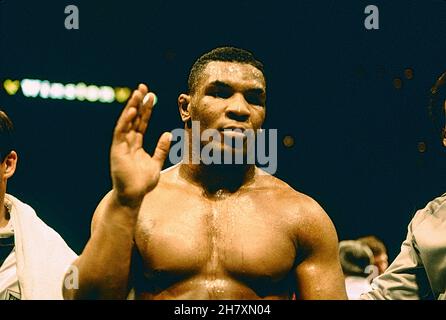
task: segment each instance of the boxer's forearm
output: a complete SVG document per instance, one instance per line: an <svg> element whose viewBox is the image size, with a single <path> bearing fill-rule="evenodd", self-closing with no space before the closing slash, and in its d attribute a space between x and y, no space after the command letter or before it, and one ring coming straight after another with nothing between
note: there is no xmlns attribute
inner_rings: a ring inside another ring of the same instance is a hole
<svg viewBox="0 0 446 320"><path fill-rule="evenodd" d="M74 265L78 268L79 282L78 289L74 289L68 290L64 287L64 295L65 299L125 299L128 293L129 279L132 251L134 244L134 234L139 206L128 207L121 204L119 202L112 192L98 208L96 213L100 218L95 224L93 233L84 250L80 257L75 261Z"/></svg>

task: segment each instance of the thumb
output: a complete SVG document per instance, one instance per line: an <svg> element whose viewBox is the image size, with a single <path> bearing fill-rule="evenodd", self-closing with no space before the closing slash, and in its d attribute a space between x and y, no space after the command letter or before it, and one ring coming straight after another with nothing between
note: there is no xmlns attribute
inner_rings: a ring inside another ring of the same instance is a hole
<svg viewBox="0 0 446 320"><path fill-rule="evenodd" d="M173 135L169 132L164 132L160 138L157 144L154 154L152 158L159 164L160 170L162 169L164 162L169 152L172 136Z"/></svg>

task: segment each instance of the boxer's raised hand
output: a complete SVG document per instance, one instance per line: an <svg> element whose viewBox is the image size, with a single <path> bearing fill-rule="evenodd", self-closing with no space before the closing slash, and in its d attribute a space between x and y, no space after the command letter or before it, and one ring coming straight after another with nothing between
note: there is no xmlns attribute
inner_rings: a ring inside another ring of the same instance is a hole
<svg viewBox="0 0 446 320"><path fill-rule="evenodd" d="M123 205L138 206L141 202L145 194L151 191L158 184L161 169L169 151L171 134L166 131L160 138L152 157L143 148L143 137L146 131L153 107L155 97L153 93L148 93L148 89L145 84L140 84L137 90L134 91L118 120L114 132L110 155L110 163L113 188L119 200Z"/></svg>

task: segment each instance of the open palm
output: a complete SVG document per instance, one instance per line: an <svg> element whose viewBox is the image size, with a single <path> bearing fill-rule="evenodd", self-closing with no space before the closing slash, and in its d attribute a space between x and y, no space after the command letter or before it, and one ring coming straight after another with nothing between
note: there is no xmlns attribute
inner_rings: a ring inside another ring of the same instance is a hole
<svg viewBox="0 0 446 320"><path fill-rule="evenodd" d="M132 204L141 202L145 194L151 191L158 184L161 169L169 151L170 143L170 133L164 133L159 140L152 157L143 148L143 137L146 131L153 108L155 94L148 93L148 89L144 84L140 84L137 90L134 91L117 122L114 132L110 155L110 163L113 188L117 193L120 199L128 204ZM147 95L146 99L143 98Z"/></svg>

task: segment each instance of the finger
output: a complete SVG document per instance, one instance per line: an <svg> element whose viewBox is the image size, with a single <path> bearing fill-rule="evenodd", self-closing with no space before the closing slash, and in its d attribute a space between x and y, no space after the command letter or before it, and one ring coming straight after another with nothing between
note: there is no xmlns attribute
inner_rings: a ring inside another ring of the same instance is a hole
<svg viewBox="0 0 446 320"><path fill-rule="evenodd" d="M148 88L147 85L146 85L142 83L141 82L138 86L138 92L139 90L144 97L148 92Z"/></svg>
<svg viewBox="0 0 446 320"><path fill-rule="evenodd" d="M138 87L137 91L140 93L141 99L138 104L138 116L141 117L144 110L143 104L143 100L146 95L147 95L148 91L148 89L146 85L141 83L141 84L138 85ZM137 127L135 124L135 126L136 131L139 127L139 123Z"/></svg>
<svg viewBox="0 0 446 320"><path fill-rule="evenodd" d="M127 133L131 130L137 130L140 125L140 121L142 110L142 101L143 97L147 94L148 90L147 86L144 84L139 84L137 89L133 92L125 107L120 116L115 127L115 132L114 130L115 137Z"/></svg>
<svg viewBox="0 0 446 320"><path fill-rule="evenodd" d="M115 127L115 134L119 134L127 132L131 129L131 125L134 119L137 115L138 111L137 109L136 94L137 91L134 91L126 106L125 107L120 116Z"/></svg>
<svg viewBox="0 0 446 320"><path fill-rule="evenodd" d="M142 114L144 111L143 100L145 96L146 96L148 91L148 87L144 84L142 83L140 84L139 84L137 89L135 93L135 101L136 105L135 106L137 109L137 116L133 121L132 129L137 131L139 130Z"/></svg>
<svg viewBox="0 0 446 320"><path fill-rule="evenodd" d="M169 152L169 151L172 135L170 132L167 132L163 133L158 142L153 156L152 159L156 161L158 164L161 171L162 168L165 160Z"/></svg>
<svg viewBox="0 0 446 320"><path fill-rule="evenodd" d="M138 131L144 134L147 129L149 120L151 116L153 110L155 98L155 96L152 92L148 92L150 93L147 93L143 100L144 105L143 107L143 111L141 115L141 120L139 126Z"/></svg>
<svg viewBox="0 0 446 320"><path fill-rule="evenodd" d="M140 131L139 130L141 119L141 117L138 113L138 116L134 119L133 124L134 127L136 131Z"/></svg>
<svg viewBox="0 0 446 320"><path fill-rule="evenodd" d="M134 152L135 152L139 149L143 147L143 135L139 133L134 133L133 142L130 146L131 150Z"/></svg>
<svg viewBox="0 0 446 320"><path fill-rule="evenodd" d="M142 103L143 95L141 91L136 89L134 99L135 107L137 111L137 115L136 117L132 119L132 125L131 130L135 130L137 131L139 127L139 122L140 124L139 118L141 117L142 107Z"/></svg>

